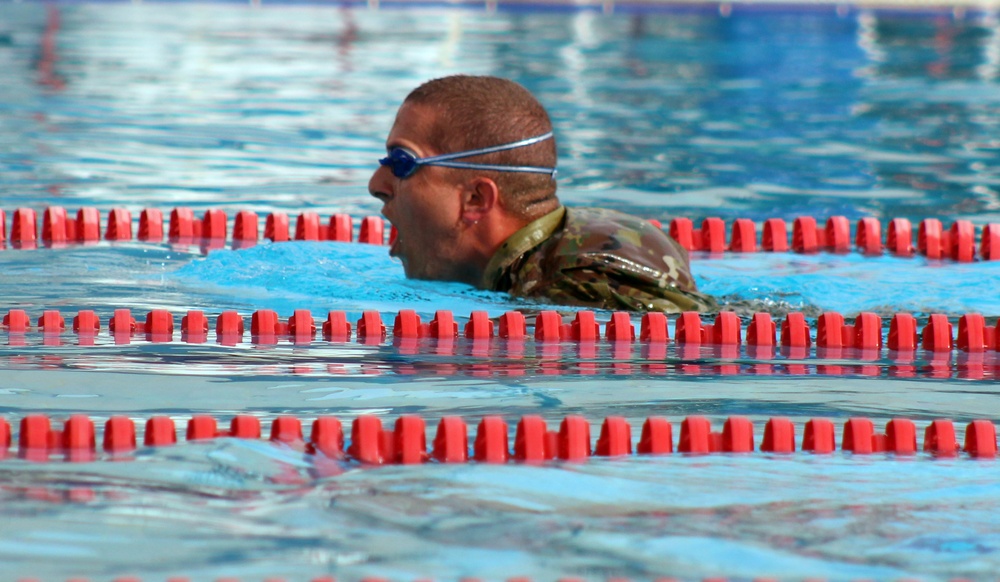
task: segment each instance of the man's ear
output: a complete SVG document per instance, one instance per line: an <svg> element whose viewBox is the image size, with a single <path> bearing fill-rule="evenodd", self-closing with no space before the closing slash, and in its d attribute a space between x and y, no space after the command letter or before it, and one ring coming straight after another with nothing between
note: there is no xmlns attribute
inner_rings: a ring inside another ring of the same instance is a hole
<svg viewBox="0 0 1000 582"><path fill-rule="evenodd" d="M486 177L478 177L466 183L462 196L462 203L461 220L467 224L472 224L484 219L491 213L500 207L500 194L498 186L493 180Z"/></svg>

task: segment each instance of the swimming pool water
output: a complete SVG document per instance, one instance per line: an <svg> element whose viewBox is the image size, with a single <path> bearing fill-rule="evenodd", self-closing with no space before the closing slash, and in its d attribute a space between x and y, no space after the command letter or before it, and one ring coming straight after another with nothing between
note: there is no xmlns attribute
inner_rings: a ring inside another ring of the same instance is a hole
<svg viewBox="0 0 1000 582"><path fill-rule="evenodd" d="M374 10L358 7L0 3L0 200L7 211L20 206L171 208L378 214L365 185L401 97L425 78L462 71L515 78L537 94L553 114L560 151L560 195L569 205L601 204L652 218L829 216L1000 221L1000 26L994 11L963 15L813 8L758 11L738 5L724 18L715 5L609 15L586 11L498 11L433 7ZM265 443L222 439L139 451L121 463L32 463L12 457L0 462L0 561L4 578L141 575L148 579L335 575L348 581L372 574L397 579L605 576L900 578L990 578L1000 565L996 462L965 459L737 456L632 458L534 467L477 465L362 468L345 462L333 468L297 451ZM512 359L499 342L487 352L500 371L483 377L469 371L485 358L464 346L443 354L428 344L408 353L391 345L238 346L134 343L126 347L101 336L96 346L45 346L33 335L22 348L0 332L0 411L12 421L30 413L134 416L211 414L223 420L247 411L268 422L280 414L337 416L422 414L425 418L542 415L552 424L567 414L585 414L596 426L606 414L623 415L636 431L647 416L705 414L717 425L730 414L793 419L871 417L879 428L890 418L999 419L995 374L979 381L894 377L885 359L874 378L847 364L842 375L754 375L755 360L741 352L740 375L717 376L719 357L706 350L697 373L650 370L638 344L629 358L616 358L605 345L589 361L570 344ZM265 244L236 251L135 243L0 252L2 309L97 310L105 321L114 308L223 311L309 308L312 312L415 309L426 319L445 307L460 315L540 306L459 285L408 281L383 248L332 243ZM997 265L838 255L731 255L717 259L695 254L699 285L739 312L858 311L1000 315Z"/></svg>

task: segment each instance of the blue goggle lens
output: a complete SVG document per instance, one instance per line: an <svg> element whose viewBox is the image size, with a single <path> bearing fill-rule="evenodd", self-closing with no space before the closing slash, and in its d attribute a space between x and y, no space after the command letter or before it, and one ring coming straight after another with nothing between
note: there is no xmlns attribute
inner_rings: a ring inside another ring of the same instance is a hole
<svg viewBox="0 0 1000 582"><path fill-rule="evenodd" d="M407 178L415 172L418 166L417 159L412 153L402 148L394 147L388 152L388 156L379 160L380 166L389 166L394 176L398 178Z"/></svg>

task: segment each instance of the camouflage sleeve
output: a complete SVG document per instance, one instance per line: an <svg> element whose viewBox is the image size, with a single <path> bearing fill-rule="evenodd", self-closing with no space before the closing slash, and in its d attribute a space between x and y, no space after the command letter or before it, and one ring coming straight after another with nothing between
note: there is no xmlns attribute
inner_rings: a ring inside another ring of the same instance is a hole
<svg viewBox="0 0 1000 582"><path fill-rule="evenodd" d="M566 210L566 217L561 229L532 251L524 254L511 264L502 288L517 296L544 298L555 303L616 310L679 312L686 311L715 311L718 307L713 299L697 290L686 251L660 229L639 218L606 209L592 208L572 208Z"/></svg>
<svg viewBox="0 0 1000 582"><path fill-rule="evenodd" d="M671 278L656 270L627 260L615 255L601 254L578 255L577 264L560 269L557 276L550 277L540 294L556 303L598 307L611 310L656 311L675 313L686 311L715 311L718 307L712 298L695 290L683 290L673 283Z"/></svg>

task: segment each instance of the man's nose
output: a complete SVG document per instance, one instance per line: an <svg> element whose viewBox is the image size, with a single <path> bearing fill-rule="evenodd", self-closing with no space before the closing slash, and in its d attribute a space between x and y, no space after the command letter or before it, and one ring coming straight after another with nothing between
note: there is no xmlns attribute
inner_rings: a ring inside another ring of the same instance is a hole
<svg viewBox="0 0 1000 582"><path fill-rule="evenodd" d="M380 165L375 171L369 180L368 189L370 194L385 203L389 201L392 197L392 176L388 167Z"/></svg>

